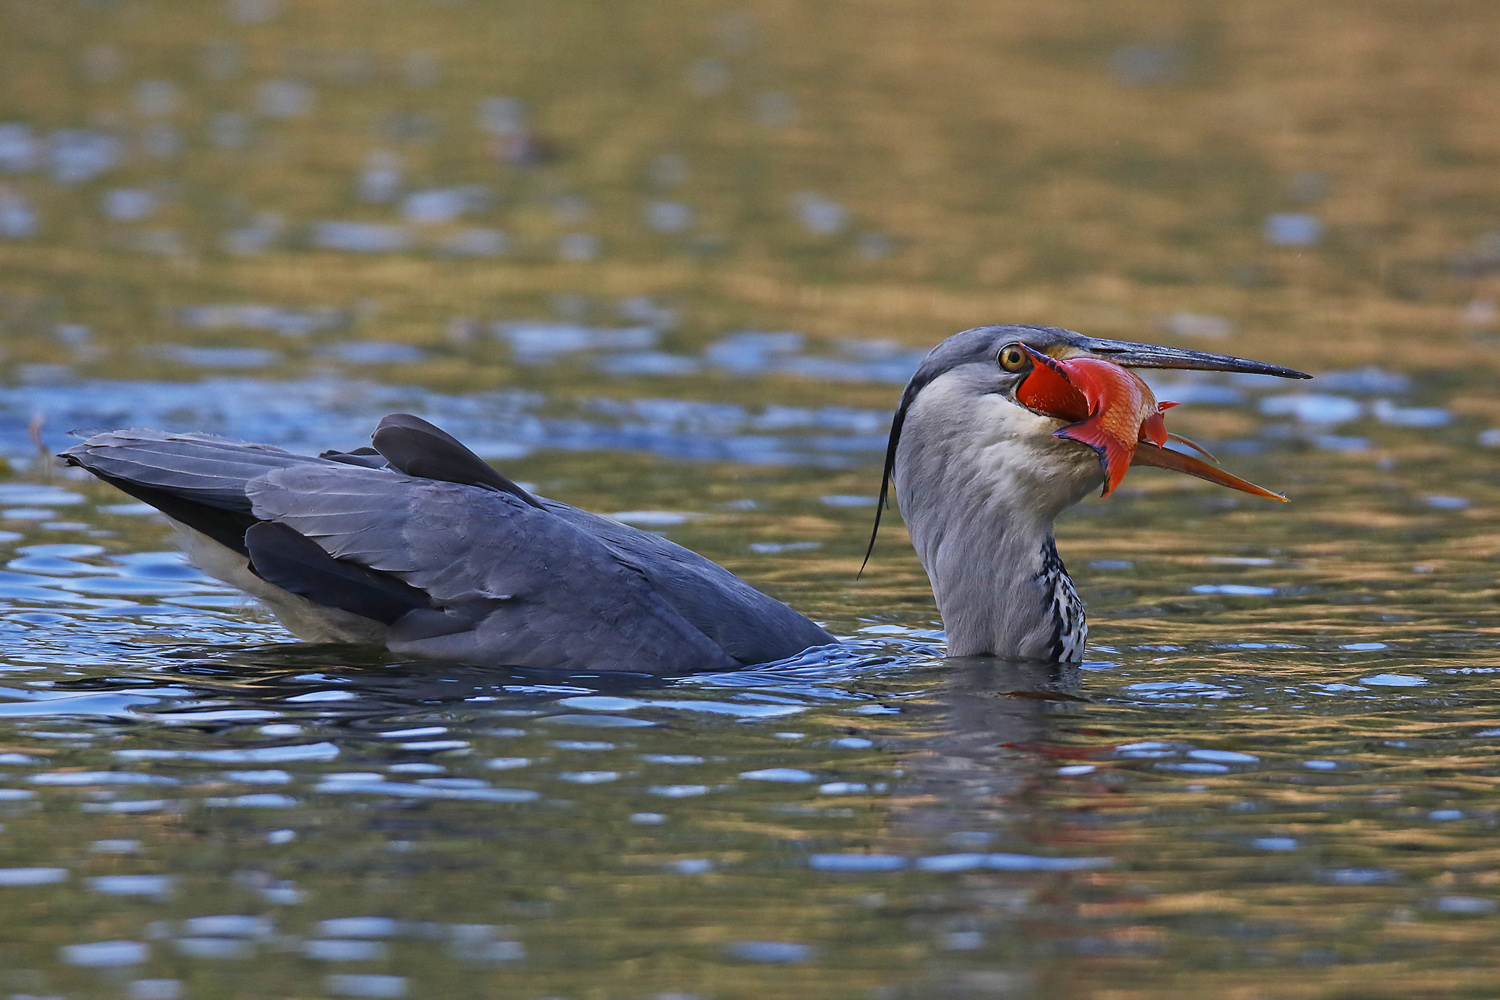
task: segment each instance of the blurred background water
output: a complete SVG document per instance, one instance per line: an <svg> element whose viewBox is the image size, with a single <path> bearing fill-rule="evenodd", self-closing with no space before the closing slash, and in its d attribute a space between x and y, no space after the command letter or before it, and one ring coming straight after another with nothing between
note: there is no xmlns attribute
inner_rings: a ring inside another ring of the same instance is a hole
<svg viewBox="0 0 1500 1000"><path fill-rule="evenodd" d="M1500 565L1500 399L1500 9L1482 2L976 2L829 4L450 0L0 0L0 765L0 997L942 998L1493 997L1500 962L1495 577ZM302 644L182 561L163 521L123 495L49 468L68 431L136 425L205 430L306 451L360 445L381 414L423 413L541 492L668 534L825 622L851 645L770 668L659 684L406 663ZM1059 544L1092 611L1091 660L1079 671L945 661L927 583L895 523L858 579L893 401L926 349L950 332L986 322L1029 322L1262 358L1319 373L1311 384L1170 373L1155 381L1179 428L1294 503L1272 506L1150 470L1064 519Z"/></svg>

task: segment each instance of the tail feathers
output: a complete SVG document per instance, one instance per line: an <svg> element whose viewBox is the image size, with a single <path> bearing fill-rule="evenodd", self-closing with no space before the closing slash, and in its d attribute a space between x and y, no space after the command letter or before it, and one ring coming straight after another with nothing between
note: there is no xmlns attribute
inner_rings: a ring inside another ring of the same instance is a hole
<svg viewBox="0 0 1500 1000"><path fill-rule="evenodd" d="M319 460L263 445L252 445L196 434L171 434L158 431L132 429L98 434L64 452L61 457L70 465L80 466L137 496L126 484L164 492L226 510L249 514L250 504L245 494L245 483L274 469ZM149 503L155 503L150 497L140 496Z"/></svg>
<svg viewBox="0 0 1500 1000"><path fill-rule="evenodd" d="M159 431L133 429L97 434L61 454L67 464L83 468L126 493L162 511L165 515L245 555L245 531L256 522L246 490L249 480L288 465L319 461L264 445L249 445L199 434L172 434Z"/></svg>
<svg viewBox="0 0 1500 1000"><path fill-rule="evenodd" d="M133 429L95 435L63 453L65 462L85 469L124 492L159 509L171 519L246 557L252 573L274 586L320 605L389 625L412 610L432 607L426 594L394 577L335 557L292 528L257 518L250 495L252 482L285 468L330 464L327 460L293 454L270 446L241 443L198 434L179 434Z"/></svg>

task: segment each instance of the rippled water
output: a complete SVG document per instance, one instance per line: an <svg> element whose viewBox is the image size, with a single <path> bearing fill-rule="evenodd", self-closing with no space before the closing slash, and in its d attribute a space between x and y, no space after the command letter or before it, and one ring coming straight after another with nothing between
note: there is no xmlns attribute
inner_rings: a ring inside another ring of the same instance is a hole
<svg viewBox="0 0 1500 1000"><path fill-rule="evenodd" d="M656 684L618 678L534 675L429 663L394 663L336 648L298 645L182 562L159 519L101 486L75 479L0 484L5 533L0 892L6 899L5 986L24 995L502 995L1067 996L1099 987L1177 997L1253 987L1287 995L1483 995L1496 962L1495 738L1500 732L1493 580L1499 487L1471 427L1413 430L1367 418L1343 430L1367 450L1316 451L1264 405L1223 399L1259 427L1240 441L1237 466L1295 495L1276 510L1147 472L1111 501L1087 504L1060 529L1095 622L1090 662L1061 672L990 661L944 661L926 590L898 533L883 543L873 572L854 580L872 470L663 465L616 452L550 454L509 464L548 492L587 478L581 499L666 530L828 621L850 646L757 670ZM734 493L689 501L697 468Z"/></svg>
<svg viewBox="0 0 1500 1000"><path fill-rule="evenodd" d="M1491 7L1457 3L1418 24L1398 5L981 4L708 8L667 0L616 11L582 1L342 6L322 0L127 0L47 5L0 2L0 833L0 996L172 1000L179 997L868 998L1493 997L1500 955L1496 569L1500 569L1500 408L1494 390L1500 234ZM847 644L755 670L661 682L395 662L361 650L304 644L182 560L160 516L103 485L47 464L72 431L140 425L209 431L304 451L358 446L389 411L423 413L536 490L668 535L826 623ZM1276 506L1147 469L1064 518L1058 543L1090 608L1093 642L1081 669L946 659L928 587L896 520L859 576L891 405L927 347L955 329L991 321L1057 322L1089 333L1227 351L1315 370L1311 384L1167 372L1151 379L1178 429L1293 503Z"/></svg>

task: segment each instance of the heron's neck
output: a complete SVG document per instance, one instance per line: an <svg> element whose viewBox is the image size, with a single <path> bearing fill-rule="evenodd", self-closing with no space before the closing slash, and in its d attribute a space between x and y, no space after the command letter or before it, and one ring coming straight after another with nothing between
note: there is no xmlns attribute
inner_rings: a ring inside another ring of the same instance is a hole
<svg viewBox="0 0 1500 1000"><path fill-rule="evenodd" d="M1075 661L1081 659L1086 629L1084 609L1057 551L1050 528L1024 520L1006 520L980 508L980 515L960 522L907 514L914 506L902 495L903 510L918 554L929 577L946 632L950 656L988 654L1006 658Z"/></svg>
<svg viewBox="0 0 1500 1000"><path fill-rule="evenodd" d="M932 395L934 381L911 407L898 454L895 479L902 515L931 584L946 630L950 655L990 654L1011 659L1081 660L1085 633L1084 611L1056 549L1052 536L1054 518L1100 482L1097 459L1085 448L1059 450L1050 436L1053 426L1028 426L1044 419L1001 399Z"/></svg>

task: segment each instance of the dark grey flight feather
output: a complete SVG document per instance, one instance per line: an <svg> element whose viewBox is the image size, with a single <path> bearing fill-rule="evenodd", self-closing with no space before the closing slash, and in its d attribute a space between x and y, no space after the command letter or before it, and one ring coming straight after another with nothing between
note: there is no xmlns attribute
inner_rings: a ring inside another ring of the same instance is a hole
<svg viewBox="0 0 1500 1000"><path fill-rule="evenodd" d="M67 463L81 466L246 557L246 566L263 581L324 608L384 625L385 644L400 655L427 656L503 665L664 673L731 668L778 659L836 640L815 624L710 561L653 534L527 492L496 472L455 439L419 418L397 414L381 422L374 451L331 452L317 458L194 434L123 430L95 436L64 453Z"/></svg>
<svg viewBox="0 0 1500 1000"><path fill-rule="evenodd" d="M257 521L243 534L251 571L264 580L319 605L333 608L390 626L410 612L432 606L426 594L391 575L377 572L350 561L331 557L323 548L286 525L268 521Z"/></svg>
<svg viewBox="0 0 1500 1000"><path fill-rule="evenodd" d="M360 447L347 452L343 452L336 450L326 450L320 453L318 457L346 464L376 469L386 467L388 463L385 456L372 447Z"/></svg>
<svg viewBox="0 0 1500 1000"><path fill-rule="evenodd" d="M533 507L540 507L536 498L490 466L455 438L425 420L409 414L391 414L381 420L373 436L374 447L396 469L415 477L484 487L512 494Z"/></svg>

